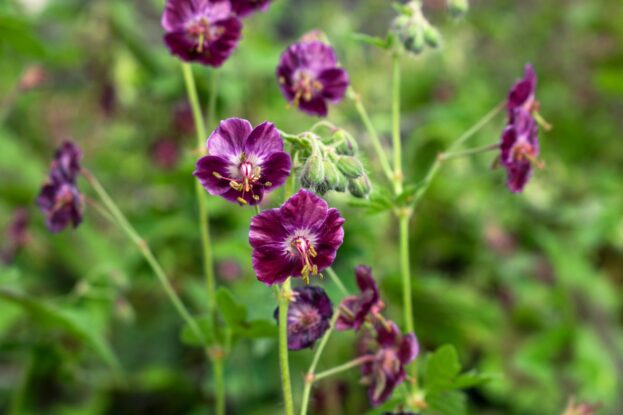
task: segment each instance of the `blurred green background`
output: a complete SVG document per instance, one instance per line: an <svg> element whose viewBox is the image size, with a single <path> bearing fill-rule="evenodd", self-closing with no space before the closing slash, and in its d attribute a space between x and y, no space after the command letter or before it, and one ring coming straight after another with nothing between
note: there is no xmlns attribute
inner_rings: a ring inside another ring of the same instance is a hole
<svg viewBox="0 0 623 415"><path fill-rule="evenodd" d="M410 181L420 180L437 153L504 99L509 88L530 61L538 71L541 112L555 129L540 136L546 168L537 172L523 195L506 191L503 170L491 170L493 154L458 160L446 164L417 212L410 232L416 330L424 352L450 342L457 347L463 366L495 374L493 381L468 392L470 414L561 414L569 397L601 404L602 414L623 414L623 342L621 300L623 289L623 24L623 4L619 0L473 1L467 17L459 21L449 20L441 0L425 1L425 13L444 35L443 48L403 62L403 128L406 174ZM72 136L84 150L84 164L93 171L149 242L182 295L196 313L206 311L193 186L194 135L179 64L164 48L159 21L164 1L85 0L3 0L0 7L0 229L6 229L19 209L26 209L29 219L25 245L16 250L8 232L0 242L6 260L0 269L0 410L32 414L206 414L212 404L211 375L201 350L184 345L179 338L182 325L138 251L94 209L87 208L84 224L77 230L51 235L34 203L56 145ZM390 135L390 65L386 53L353 40L352 32L383 36L394 14L388 0L276 0L269 10L245 20L244 37L236 52L219 71L218 118L241 116L255 124L269 119L285 132L304 132L315 120L286 107L273 74L281 51L308 30L318 28L327 33L385 140ZM366 212L349 206L346 197L329 193L327 199L346 216L346 238L334 266L348 287L354 288L352 267L360 263L370 264L380 282L389 317L402 321L396 224L386 213L368 217ZM255 318L271 318L275 303L272 290L256 281L251 269L247 232L252 210L232 206L213 196L208 200L220 283L229 287ZM239 342L226 362L227 403L231 414L275 414L281 410L276 342L272 339ZM314 395L313 414L361 414L369 408L356 371L321 382ZM364 129L350 101L331 108L330 120L354 133L369 159L367 166L377 188L384 185ZM319 368L329 368L352 357L354 334L335 334ZM300 399L303 375L311 359L311 350L290 354L296 400ZM469 142L475 146L497 141L504 124L500 115ZM35 65L44 72L43 81L27 91L17 89L24 72ZM210 69L194 66L202 100L207 101ZM340 294L328 280L323 284L336 303ZM119 369L128 377L124 388L116 380ZM266 206L279 204L281 193L276 191ZM80 183L82 191L94 198L85 181Z"/></svg>

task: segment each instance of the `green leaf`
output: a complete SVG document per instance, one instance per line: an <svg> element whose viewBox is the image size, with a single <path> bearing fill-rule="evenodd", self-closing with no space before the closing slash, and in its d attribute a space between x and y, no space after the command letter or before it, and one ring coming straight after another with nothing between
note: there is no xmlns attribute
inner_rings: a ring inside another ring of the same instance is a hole
<svg viewBox="0 0 623 415"><path fill-rule="evenodd" d="M64 310L47 303L42 300L30 297L24 294L4 289L0 289L0 299L1 299L19 306L25 311L35 317L35 321L55 326L62 329L81 340L90 346L96 353L110 368L118 379L122 381L124 376L122 368L118 359L110 346L104 338L98 333L92 330L91 322L82 314L78 314L68 310Z"/></svg>
<svg viewBox="0 0 623 415"><path fill-rule="evenodd" d="M390 45L389 38L386 37L385 39L360 33L353 33L352 36L354 40L380 48L386 50L388 49Z"/></svg>
<svg viewBox="0 0 623 415"><path fill-rule="evenodd" d="M467 413L466 397L464 393L459 391L447 391L443 392L439 392L430 394L426 396L426 401L428 405L428 409L427 414L436 415L463 415Z"/></svg>
<svg viewBox="0 0 623 415"><path fill-rule="evenodd" d="M474 371L469 371L471 372L464 373L460 375L454 380L453 385L453 389L463 389L478 386L483 384L497 377L497 376L487 373L481 373Z"/></svg>
<svg viewBox="0 0 623 415"><path fill-rule="evenodd" d="M270 320L262 319L260 320L255 320L244 322L241 325L234 329L234 333L241 337L256 339L254 338L276 338L278 333L277 326L274 321Z"/></svg>
<svg viewBox="0 0 623 415"><path fill-rule="evenodd" d="M374 214L379 213L393 209L394 205L391 199L391 197L384 192L379 190L374 193L370 195L369 199L351 199L347 202L351 207L365 208L369 213Z"/></svg>
<svg viewBox="0 0 623 415"><path fill-rule="evenodd" d="M217 307L226 324L233 328L242 324L246 321L247 315L247 311L245 306L238 303L234 298L233 294L225 287L221 287L217 290L216 297Z"/></svg>
<svg viewBox="0 0 623 415"><path fill-rule="evenodd" d="M194 317L197 324L202 333L207 344L208 345L215 343L214 328L213 319L209 316ZM202 347L204 346L201 340L196 335L194 331L186 324L185 324L181 331L180 338L183 343L189 346L198 347Z"/></svg>
<svg viewBox="0 0 623 415"><path fill-rule="evenodd" d="M461 368L455 348L451 345L444 345L428 357L425 368L425 388L428 393L437 392L441 392L453 389L453 382L459 373Z"/></svg>

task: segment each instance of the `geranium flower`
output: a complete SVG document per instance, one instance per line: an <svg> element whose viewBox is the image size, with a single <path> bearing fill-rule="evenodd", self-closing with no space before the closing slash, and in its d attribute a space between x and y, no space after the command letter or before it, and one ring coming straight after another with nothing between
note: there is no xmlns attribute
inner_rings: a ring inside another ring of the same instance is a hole
<svg viewBox="0 0 623 415"><path fill-rule="evenodd" d="M371 404L375 406L385 402L391 395L394 389L404 381L406 377L405 366L416 358L419 352L419 345L413 332L403 336L394 322L385 321L376 323L376 343L378 348L371 359L362 365L363 382L369 385L368 396Z"/></svg>
<svg viewBox="0 0 623 415"><path fill-rule="evenodd" d="M242 23L233 13L231 4L229 0L168 0L165 7L161 23L166 32L164 39L165 43L172 53L185 61L195 61L209 66L218 67L229 57L237 45L241 35Z"/></svg>
<svg viewBox="0 0 623 415"><path fill-rule="evenodd" d="M521 192L531 177L533 165L538 167L542 167L542 163L538 160L540 150L538 139L538 128L536 123L532 116L526 111L521 108L516 108L515 113L514 120L507 125L502 135L500 146L500 164L507 170L507 186L511 192Z"/></svg>
<svg viewBox="0 0 623 415"><path fill-rule="evenodd" d="M305 286L293 288L293 300L289 303L287 320L288 346L288 350L298 350L313 346L316 340L323 336L323 335L329 327L329 322L333 314L332 303L324 290L319 287ZM273 315L278 319L278 307Z"/></svg>
<svg viewBox="0 0 623 415"><path fill-rule="evenodd" d="M241 18L246 17L254 12L259 11L266 11L271 1L272 0L231 0L232 7L234 12Z"/></svg>
<svg viewBox="0 0 623 415"><path fill-rule="evenodd" d="M252 205L260 203L265 191L269 191L283 184L290 174L291 162L290 156L283 151L283 142L277 130L271 122L264 122L253 129L249 121L238 118L231 118L221 122L208 139L207 146L209 155L203 157L197 162L194 174L209 193L221 196L229 201Z"/></svg>
<svg viewBox="0 0 623 415"><path fill-rule="evenodd" d="M516 110L521 109L531 114L534 111L538 110L538 103L535 97L537 82L537 77L532 65L526 64L523 78L515 83L508 94L507 103L507 108L509 123L512 123L515 117Z"/></svg>
<svg viewBox="0 0 623 415"><path fill-rule="evenodd" d="M344 330L353 329L358 330L365 320L369 313L378 313L383 305L379 297L379 290L377 285L372 276L371 268L361 265L355 268L355 271L357 284L360 290L360 294L355 296L348 296L342 300L340 307L340 314L335 325L337 330Z"/></svg>
<svg viewBox="0 0 623 415"><path fill-rule="evenodd" d="M46 225L51 232L59 232L71 224L75 228L82 222L82 198L76 186L76 179L81 169L80 164L81 152L75 144L69 141L63 143L57 150L50 169L48 181L43 185L36 202L46 217Z"/></svg>
<svg viewBox="0 0 623 415"><path fill-rule="evenodd" d="M279 208L264 211L252 219L250 228L249 241L253 249L252 262L258 280L268 285L281 283L291 276L295 277L302 276L307 283L310 275L317 275L333 263L337 250L342 245L344 233L342 225L344 221L336 208L329 209L327 203L320 197L306 190L300 190Z"/></svg>
<svg viewBox="0 0 623 415"><path fill-rule="evenodd" d="M328 112L327 103L338 103L344 96L349 84L349 78L347 72L339 66L335 53L331 46L317 40L296 43L290 46L281 56L276 73L282 93L288 101L301 110L311 115L326 116Z"/></svg>

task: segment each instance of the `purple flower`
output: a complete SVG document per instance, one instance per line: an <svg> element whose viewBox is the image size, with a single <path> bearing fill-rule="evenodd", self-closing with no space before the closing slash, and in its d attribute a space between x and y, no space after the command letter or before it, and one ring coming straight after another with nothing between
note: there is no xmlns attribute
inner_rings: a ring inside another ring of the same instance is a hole
<svg viewBox="0 0 623 415"><path fill-rule="evenodd" d="M301 110L311 115L326 116L328 111L327 102L338 103L344 96L349 83L349 78L347 73L343 68L339 67L335 53L332 47L320 41L303 41L292 45L282 54L276 71L281 90L286 99Z"/></svg>
<svg viewBox="0 0 623 415"><path fill-rule="evenodd" d="M68 141L63 143L57 150L49 172L48 181L43 185L36 202L46 217L46 225L51 232L59 232L70 224L75 228L82 222L82 198L76 186L76 180L81 168L80 164L81 150L72 142Z"/></svg>
<svg viewBox="0 0 623 415"><path fill-rule="evenodd" d="M198 160L194 174L210 194L221 196L229 201L252 205L260 203L265 191L269 191L283 184L290 174L291 162L290 156L283 151L283 142L277 130L271 122L264 122L253 129L249 121L238 118L231 118L221 122L207 140L208 155Z"/></svg>
<svg viewBox="0 0 623 415"><path fill-rule="evenodd" d="M246 17L256 11L265 11L268 7L271 0L230 0L232 5L233 10L240 18Z"/></svg>
<svg viewBox="0 0 623 415"><path fill-rule="evenodd" d="M307 286L294 288L293 293L293 299L288 308L287 326L288 338L288 350L298 350L310 347L324 334L329 327L329 321L333 314L332 304L329 298L323 289L319 287ZM278 307L273 315L278 319Z"/></svg>
<svg viewBox="0 0 623 415"><path fill-rule="evenodd" d="M242 23L234 14L229 0L167 0L161 23L166 32L164 40L171 53L186 61L196 61L209 66L218 67L229 57L237 45L241 35Z"/></svg>
<svg viewBox="0 0 623 415"><path fill-rule="evenodd" d="M538 104L535 97L537 82L537 77L532 65L528 64L525 67L524 78L516 82L511 89L508 95L507 103L507 107L509 123L513 122L515 115L517 109L522 109L531 114L534 110L538 110Z"/></svg>
<svg viewBox="0 0 623 415"><path fill-rule="evenodd" d="M538 128L536 123L531 114L521 108L516 108L515 113L514 120L507 125L502 135L500 146L500 162L507 172L507 186L512 193L521 192L531 177L533 164L538 167L542 167L542 163L537 159L540 151L538 139Z"/></svg>
<svg viewBox="0 0 623 415"><path fill-rule="evenodd" d="M0 251L0 261L6 264L10 263L21 248L28 244L30 237L28 231L29 217L28 210L21 208L16 210L4 233L4 245Z"/></svg>
<svg viewBox="0 0 623 415"><path fill-rule="evenodd" d="M329 208L325 201L313 193L306 190L301 190L278 208L264 211L252 219L250 227L249 241L253 249L252 262L258 280L268 285L284 282L290 276L302 276L305 281L309 282L309 275L316 275L333 263L337 250L342 245L344 233L342 225L344 221L337 209Z"/></svg>
<svg viewBox="0 0 623 415"><path fill-rule="evenodd" d="M376 341L378 348L371 359L362 365L363 382L369 384L368 395L371 404L375 406L385 402L391 395L394 389L404 381L406 377L405 366L417 357L419 349L417 340L413 332L403 336L394 322L385 321L376 323Z"/></svg>
<svg viewBox="0 0 623 415"><path fill-rule="evenodd" d="M368 266L359 265L355 270L357 284L360 290L360 294L356 296L349 296L344 298L340 306L340 315L337 320L336 325L336 330L344 330L353 329L358 330L363 323L370 312L378 313L383 305L379 297L379 290L377 285L372 276L371 270Z"/></svg>

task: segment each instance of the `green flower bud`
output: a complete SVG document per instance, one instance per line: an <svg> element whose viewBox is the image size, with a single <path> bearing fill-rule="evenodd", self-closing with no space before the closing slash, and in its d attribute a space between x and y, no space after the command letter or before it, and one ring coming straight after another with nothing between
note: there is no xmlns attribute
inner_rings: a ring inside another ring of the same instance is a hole
<svg viewBox="0 0 623 415"><path fill-rule="evenodd" d="M314 188L317 186L322 184L325 178L324 166L322 158L317 154L312 154L307 160L302 169L300 178L302 186L306 188Z"/></svg>
<svg viewBox="0 0 623 415"><path fill-rule="evenodd" d="M447 0L448 10L452 17L457 18L461 17L466 14L469 8L469 4L468 0Z"/></svg>
<svg viewBox="0 0 623 415"><path fill-rule="evenodd" d="M339 182L339 178L342 174L338 171L334 164L330 160L326 159L323 162L325 180L326 186L330 189L335 189Z"/></svg>
<svg viewBox="0 0 623 415"><path fill-rule="evenodd" d="M358 178L352 179L349 180L348 187L349 192L355 197L360 198L364 198L368 196L371 191L371 183L366 175L363 175Z"/></svg>
<svg viewBox="0 0 623 415"><path fill-rule="evenodd" d="M427 25L423 30L424 36L425 41L427 45L433 48L439 47L441 40L441 36L439 32L436 28L431 25Z"/></svg>
<svg viewBox="0 0 623 415"><path fill-rule="evenodd" d="M356 141L352 136L352 135L345 131L340 129L336 131L333 135L334 140L337 144L336 148L335 148L338 154L347 155L351 156L355 155L358 150L358 145Z"/></svg>
<svg viewBox="0 0 623 415"><path fill-rule="evenodd" d="M348 180L342 173L338 171L337 180L337 182L335 186L334 185L334 190L338 192L345 192L347 188L348 184Z"/></svg>
<svg viewBox="0 0 623 415"><path fill-rule="evenodd" d="M402 38L403 44L406 50L412 53L417 54L421 53L425 49L426 42L423 28L419 25L413 24L404 32L404 36Z"/></svg>
<svg viewBox="0 0 623 415"><path fill-rule="evenodd" d="M363 175L364 173L363 165L361 163L357 158L350 156L339 156L337 160L337 167L346 177L351 178L357 178Z"/></svg>

